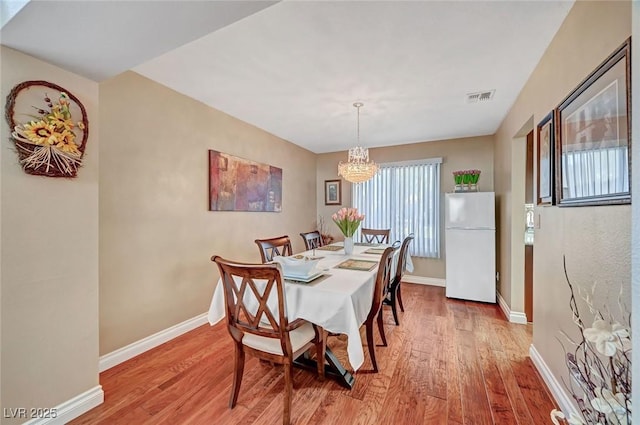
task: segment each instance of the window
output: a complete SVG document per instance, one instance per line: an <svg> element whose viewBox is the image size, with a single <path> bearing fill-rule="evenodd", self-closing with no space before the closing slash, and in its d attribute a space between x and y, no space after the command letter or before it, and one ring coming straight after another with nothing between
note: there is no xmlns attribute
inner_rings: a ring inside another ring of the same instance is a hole
<svg viewBox="0 0 640 425"><path fill-rule="evenodd" d="M365 215L365 219L361 227L382 229L391 228L390 241L401 240L410 233L414 233L415 239L410 247L411 256L440 258L440 170L441 158L426 160L381 164L379 171L373 179L363 183L352 185L352 205ZM361 237L359 228L354 237L357 241Z"/></svg>

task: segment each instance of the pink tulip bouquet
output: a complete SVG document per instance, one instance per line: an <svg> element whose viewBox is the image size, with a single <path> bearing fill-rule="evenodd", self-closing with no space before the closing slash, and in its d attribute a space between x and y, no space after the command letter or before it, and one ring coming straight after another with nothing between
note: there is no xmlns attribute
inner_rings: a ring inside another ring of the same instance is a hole
<svg viewBox="0 0 640 425"><path fill-rule="evenodd" d="M332 215L332 219L340 229L345 237L352 237L355 232L365 217L364 214L358 214L357 208L345 208L343 207Z"/></svg>

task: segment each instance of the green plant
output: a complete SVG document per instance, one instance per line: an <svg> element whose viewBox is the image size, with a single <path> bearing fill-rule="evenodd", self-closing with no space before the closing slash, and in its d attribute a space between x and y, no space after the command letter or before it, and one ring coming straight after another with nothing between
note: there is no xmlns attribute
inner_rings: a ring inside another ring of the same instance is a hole
<svg viewBox="0 0 640 425"><path fill-rule="evenodd" d="M453 172L455 184L459 185L460 184L477 184L481 173L481 171L476 169L470 170L461 170Z"/></svg>

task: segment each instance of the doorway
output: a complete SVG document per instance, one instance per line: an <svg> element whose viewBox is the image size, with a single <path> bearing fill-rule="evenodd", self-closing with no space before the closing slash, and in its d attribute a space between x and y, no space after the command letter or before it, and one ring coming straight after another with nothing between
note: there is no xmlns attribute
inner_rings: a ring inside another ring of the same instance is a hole
<svg viewBox="0 0 640 425"><path fill-rule="evenodd" d="M534 192L534 142L533 129L526 135L526 160L525 183L525 201L526 227L524 231L524 311L528 323L533 322L533 257L534 253L533 236L533 224Z"/></svg>

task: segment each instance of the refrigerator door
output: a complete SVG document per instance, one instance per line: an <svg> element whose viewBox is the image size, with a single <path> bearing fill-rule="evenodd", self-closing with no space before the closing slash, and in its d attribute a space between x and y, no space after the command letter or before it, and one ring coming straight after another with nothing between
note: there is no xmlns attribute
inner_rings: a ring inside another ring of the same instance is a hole
<svg viewBox="0 0 640 425"><path fill-rule="evenodd" d="M494 192L474 192L472 193L447 193L445 199L445 228L471 229L495 229L495 196Z"/></svg>
<svg viewBox="0 0 640 425"><path fill-rule="evenodd" d="M495 230L478 230L446 229L446 297L495 303L496 297L495 264Z"/></svg>

